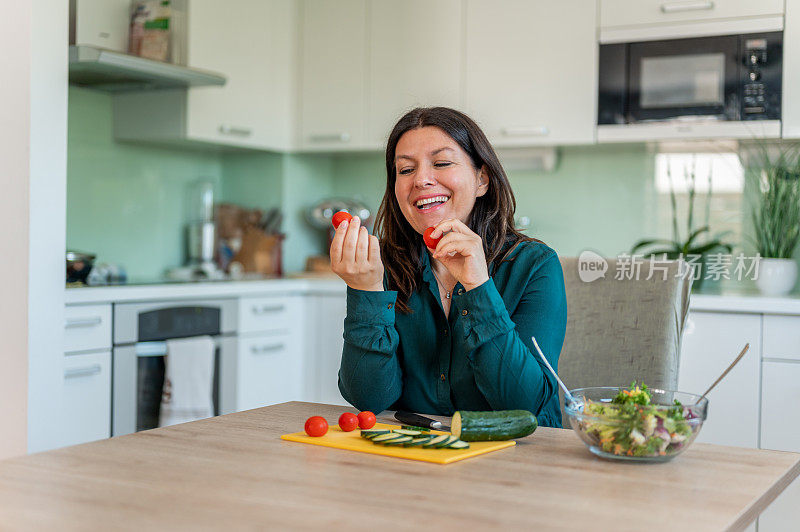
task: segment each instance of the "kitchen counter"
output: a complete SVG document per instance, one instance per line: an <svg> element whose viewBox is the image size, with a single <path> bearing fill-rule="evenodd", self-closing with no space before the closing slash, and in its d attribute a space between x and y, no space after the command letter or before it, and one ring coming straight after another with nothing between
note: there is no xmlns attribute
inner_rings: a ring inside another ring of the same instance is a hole
<svg viewBox="0 0 800 532"><path fill-rule="evenodd" d="M70 287L65 290L65 303L69 305L74 304L113 303L141 301L233 297L247 296L280 295L302 293L324 294L329 293L337 294L344 293L346 286L340 279L332 277L299 277L291 278L230 281L184 282L80 287Z"/></svg>
<svg viewBox="0 0 800 532"><path fill-rule="evenodd" d="M800 293L795 292L784 296L764 296L753 286L746 284L699 291L691 295L690 306L692 310L740 313L791 314L800 315Z"/></svg>
<svg viewBox="0 0 800 532"><path fill-rule="evenodd" d="M299 431L309 415L322 415L333 423L345 408L319 404L292 402L56 450L0 462L0 521L10 529L108 530L177 529L308 529L417 530L422 526L459 530L481 529L656 530L741 530L755 519L800 472L800 454L719 446L697 443L673 461L659 464L631 464L604 460L591 455L572 431L542 427L512 447L445 466L279 440L281 434ZM379 415L379 421L394 421Z"/></svg>

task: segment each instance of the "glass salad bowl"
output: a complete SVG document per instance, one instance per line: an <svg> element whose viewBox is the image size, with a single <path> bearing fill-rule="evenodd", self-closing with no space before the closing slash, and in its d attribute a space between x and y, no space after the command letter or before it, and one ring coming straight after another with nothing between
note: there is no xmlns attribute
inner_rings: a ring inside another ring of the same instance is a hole
<svg viewBox="0 0 800 532"><path fill-rule="evenodd" d="M707 416L708 399L693 394L670 390L649 389L645 386L632 385L629 389L614 387L595 387L570 390L575 402L566 404L565 410L571 426L593 454L604 458L648 462L668 461L684 451L696 438Z"/></svg>

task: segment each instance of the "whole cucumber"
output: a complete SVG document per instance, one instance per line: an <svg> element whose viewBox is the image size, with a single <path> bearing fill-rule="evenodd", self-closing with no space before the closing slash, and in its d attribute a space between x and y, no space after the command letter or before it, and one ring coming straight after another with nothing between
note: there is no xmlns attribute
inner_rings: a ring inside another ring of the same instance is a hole
<svg viewBox="0 0 800 532"><path fill-rule="evenodd" d="M497 441L514 439L524 437L533 433L538 426L537 418L531 412L524 410L507 410L503 411L456 411L452 417L451 430L452 434L463 441Z"/></svg>

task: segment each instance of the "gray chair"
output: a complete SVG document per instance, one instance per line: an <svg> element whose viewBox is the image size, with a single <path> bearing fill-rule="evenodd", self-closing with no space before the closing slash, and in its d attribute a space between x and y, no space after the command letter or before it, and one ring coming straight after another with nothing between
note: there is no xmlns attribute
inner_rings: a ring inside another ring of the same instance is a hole
<svg viewBox="0 0 800 532"><path fill-rule="evenodd" d="M638 281L629 266L632 261L624 259L604 259L609 264L604 277L587 282L581 279L580 262L576 257L561 258L564 276L568 310L566 334L558 365L558 374L569 389L594 386L628 386L634 380L644 382L650 387L676 390L682 332L688 310L691 285L691 269L684 261L651 261L640 259ZM560 392L564 426L568 428L568 421L563 412L563 393ZM586 280L587 271L584 267L583 275Z"/></svg>

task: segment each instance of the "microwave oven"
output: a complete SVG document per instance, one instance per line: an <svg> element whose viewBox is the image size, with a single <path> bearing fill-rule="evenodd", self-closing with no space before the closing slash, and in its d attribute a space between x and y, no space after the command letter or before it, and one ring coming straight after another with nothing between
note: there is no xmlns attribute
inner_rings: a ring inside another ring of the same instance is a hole
<svg viewBox="0 0 800 532"><path fill-rule="evenodd" d="M598 125L631 124L661 121L692 120L752 121L757 120L781 120L782 48L783 32L760 33L625 43L603 44L599 49Z"/></svg>

